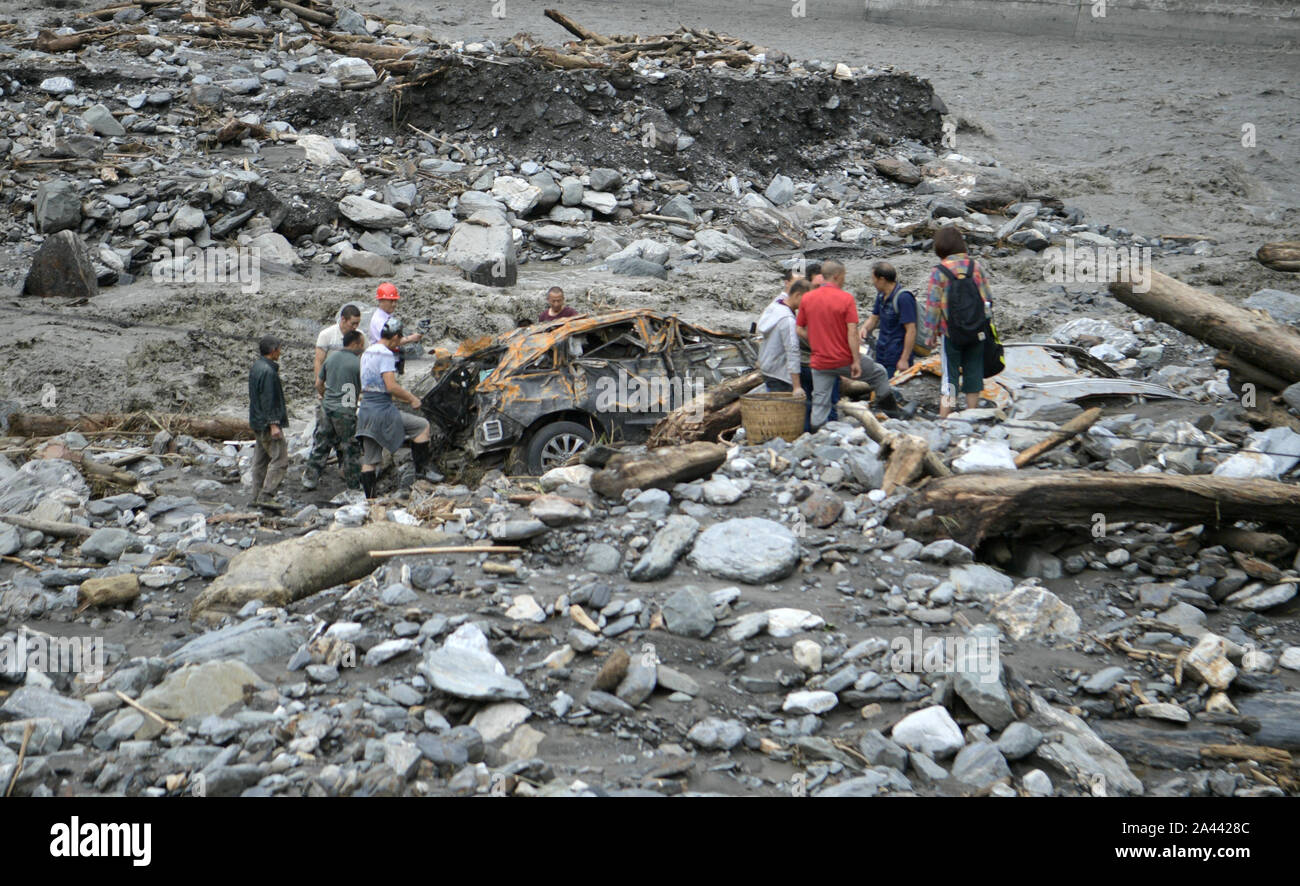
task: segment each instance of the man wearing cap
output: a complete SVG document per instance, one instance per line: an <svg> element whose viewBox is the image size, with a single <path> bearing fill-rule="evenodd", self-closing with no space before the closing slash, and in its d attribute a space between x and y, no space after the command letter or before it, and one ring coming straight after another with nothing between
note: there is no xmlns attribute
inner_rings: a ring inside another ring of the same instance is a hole
<svg viewBox="0 0 1300 886"><path fill-rule="evenodd" d="M377 307L372 315L368 329L368 341L372 346L381 340L381 333L385 325L396 310L399 294L396 286L390 282L384 282L377 289L376 295L377 301ZM406 336L399 342L399 346L418 341L424 337L419 333L413 333Z"/></svg>
<svg viewBox="0 0 1300 886"><path fill-rule="evenodd" d="M365 339L361 332L354 329L343 335L343 348L331 352L324 362L317 380L318 389L324 389L323 398L313 447L302 473L302 487L311 490L316 489L326 461L332 450L337 451L347 488L359 490L360 447L356 438L357 414L357 400L360 388L359 358L365 347Z"/></svg>
<svg viewBox="0 0 1300 886"><path fill-rule="evenodd" d="M284 477L288 463L288 452L284 429L287 424L287 409L278 370L282 344L275 336L267 335L259 340L259 356L249 371L249 424L255 435L255 446L252 467L252 504L274 510L283 510L284 506L274 495Z"/></svg>
<svg viewBox="0 0 1300 886"><path fill-rule="evenodd" d="M379 331L379 341L369 346L362 355L360 365L361 399L358 411L356 436L360 439L363 447L360 481L367 498L374 498L377 479L377 470L382 461L384 451L395 452L406 440L410 439L412 456L417 475L432 482L441 482L443 476L431 468L430 424L425 418L398 410L395 400L400 400L419 410L421 401L397 382L396 363L403 339L403 327L400 320L391 317Z"/></svg>

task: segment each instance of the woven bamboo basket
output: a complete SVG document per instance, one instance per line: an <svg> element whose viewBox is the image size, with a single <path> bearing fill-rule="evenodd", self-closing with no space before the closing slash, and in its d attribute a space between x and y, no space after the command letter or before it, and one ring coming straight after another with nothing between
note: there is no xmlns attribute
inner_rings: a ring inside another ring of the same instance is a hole
<svg viewBox="0 0 1300 886"><path fill-rule="evenodd" d="M793 443L804 431L806 416L806 397L788 393L765 392L744 395L740 398L742 423L746 432L746 444L758 444L777 437Z"/></svg>

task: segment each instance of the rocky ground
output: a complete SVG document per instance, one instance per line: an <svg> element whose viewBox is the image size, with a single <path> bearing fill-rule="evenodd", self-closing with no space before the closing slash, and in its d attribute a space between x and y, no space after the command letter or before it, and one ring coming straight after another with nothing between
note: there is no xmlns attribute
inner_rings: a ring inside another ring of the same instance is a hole
<svg viewBox="0 0 1300 886"><path fill-rule="evenodd" d="M1002 334L1084 345L1120 375L1167 384L1187 401L1107 402L1106 417L1081 442L1045 457L1043 467L1289 478L1300 460L1300 434L1253 431L1202 344L1115 304L1097 284L1044 282L1041 249L1065 243L1152 249L1158 269L1299 322L1300 310L1286 280L1245 257L1296 211L1285 177L1254 185L1273 165L1224 169L1259 205L1229 223L1212 177L1183 182L1177 228L1157 221L1155 190L1133 195L1137 213L1093 177L1052 175L992 134L1006 113L930 83L866 58L758 17L746 44L698 34L702 51L736 53L712 65L638 59L615 72L556 68L519 29L558 38L552 24L436 20L371 8L323 27L273 10L210 7L237 33L211 43L165 8L88 22L115 32L76 55L25 45L75 13L29 15L0 35L5 127L1 272L11 288L3 412L142 409L240 415L253 340L266 329L291 339L282 370L293 414L292 512L278 518L247 513L248 448L182 437L63 434L58 443L131 470L141 493L87 479L65 458L34 458L29 441L9 438L0 471L0 513L90 528L67 538L0 523L0 610L0 651L53 638L103 637L108 655L104 681L37 669L0 674L0 785L23 763L15 794L545 794L590 793L1259 795L1297 792L1289 764L1204 755L1206 746L1295 749L1300 660L1294 544L1245 559L1205 533L1173 525L1113 524L1102 536L1054 528L970 550L950 541L924 543L890 526L901 496L884 494L878 448L852 423L836 423L793 444L735 445L711 479L609 500L591 491L589 468L567 468L538 479L487 475L391 493L380 507L352 504L333 475L313 494L295 488L311 421L306 369L315 332L345 300L366 300L380 278L400 283L403 317L429 316L440 345L509 328L538 312L545 288L562 284L579 310L646 305L729 330L745 329L775 290L780 261L841 256L861 292L871 261L886 256L919 287L934 226L958 223L991 269ZM442 529L449 544L520 544L521 554L406 556L292 602L249 595L224 611L201 604L243 551L321 532L419 522ZM985 412L905 424L959 471L1001 466L1079 410L1043 400L1017 404L1006 423ZM72 230L90 251L49 257L82 270L87 293L39 299L17 295L41 244ZM180 280L187 246L258 247L261 289ZM417 50L409 69L385 70L341 51L348 28ZM604 33L670 33L679 20L632 25L571 14ZM997 646L993 669L940 646L958 639ZM127 605L81 608L82 597L119 585L140 595ZM944 143L944 122L960 120L956 145Z"/></svg>

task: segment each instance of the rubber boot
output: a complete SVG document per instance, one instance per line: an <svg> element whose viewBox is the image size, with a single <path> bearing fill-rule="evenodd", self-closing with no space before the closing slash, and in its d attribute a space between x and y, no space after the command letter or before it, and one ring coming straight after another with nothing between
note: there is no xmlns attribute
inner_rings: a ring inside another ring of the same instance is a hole
<svg viewBox="0 0 1300 886"><path fill-rule="evenodd" d="M902 415L899 404L893 393L885 396L877 396L875 403L876 410L882 412L887 416L891 418L900 418Z"/></svg>
<svg viewBox="0 0 1300 886"><path fill-rule="evenodd" d="M411 442L411 449L414 466L417 477L435 483L441 482L445 479L443 475L431 468L431 445L428 441L421 443Z"/></svg>
<svg viewBox="0 0 1300 886"><path fill-rule="evenodd" d="M361 485L367 499L371 499L375 498L376 482L377 476L376 472L360 472L360 479Z"/></svg>

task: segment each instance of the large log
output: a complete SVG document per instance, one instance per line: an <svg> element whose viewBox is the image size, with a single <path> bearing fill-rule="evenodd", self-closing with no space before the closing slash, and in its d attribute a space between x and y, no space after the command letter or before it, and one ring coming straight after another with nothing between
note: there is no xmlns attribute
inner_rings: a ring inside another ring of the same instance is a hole
<svg viewBox="0 0 1300 886"><path fill-rule="evenodd" d="M58 435L71 431L90 432L116 429L133 430L156 428L153 419L173 433L198 437L224 440L231 439L246 440L252 438L253 433L246 420L220 417L201 417L163 413L150 416L145 413L110 413L67 416L30 413L12 413L8 419L8 434L12 436L41 437Z"/></svg>
<svg viewBox="0 0 1300 886"><path fill-rule="evenodd" d="M631 456L620 453L611 458L603 469L593 474L590 484L592 489L608 499L620 500L625 489L670 489L675 483L684 483L710 475L726 461L727 447L721 444L700 441L678 446L663 447L641 455Z"/></svg>
<svg viewBox="0 0 1300 886"><path fill-rule="evenodd" d="M719 433L738 427L740 423L739 405L729 411L725 408L737 403L741 396L762 383L762 373L756 369L750 372L719 384L702 395L674 410L653 426L647 445L651 449L703 440L715 442Z"/></svg>
<svg viewBox="0 0 1300 886"><path fill-rule="evenodd" d="M1255 255L1261 263L1274 270L1290 272L1300 272L1300 241L1281 241L1263 244Z"/></svg>
<svg viewBox="0 0 1300 886"><path fill-rule="evenodd" d="M215 579L197 598L191 608L191 616L197 616L212 610L236 610L255 598L273 606L283 606L327 588L367 576L380 562L371 552L424 546L450 541L445 534L435 530L386 522L359 527L329 530L268 545L258 545L233 557L227 572Z"/></svg>
<svg viewBox="0 0 1300 886"><path fill-rule="evenodd" d="M1149 292L1135 292L1131 283L1119 282L1111 283L1108 290L1122 303L1258 367L1266 367L1268 371L1290 382L1300 381L1300 330L1274 322L1153 270Z"/></svg>
<svg viewBox="0 0 1300 886"><path fill-rule="evenodd" d="M1264 396L1264 391L1273 391L1280 392L1289 386L1287 382L1268 370L1253 365L1232 354L1220 351L1215 355L1213 362L1215 368L1227 369L1230 374L1229 381L1234 390L1240 391L1243 384L1250 383L1260 390L1260 396Z"/></svg>
<svg viewBox="0 0 1300 886"><path fill-rule="evenodd" d="M18 515L0 514L0 521L8 522L21 528L39 531L52 537L79 538L88 538L95 530L89 527L63 522L39 520Z"/></svg>
<svg viewBox="0 0 1300 886"><path fill-rule="evenodd" d="M975 472L934 480L902 503L890 523L922 541L950 537L973 549L987 538L1048 524L1093 527L1098 514L1109 524L1134 520L1204 525L1211 530L1230 526L1242 520L1275 525L1279 532L1295 534L1300 530L1300 487L1272 481L1227 479L1208 476L1105 474L1087 471Z"/></svg>

